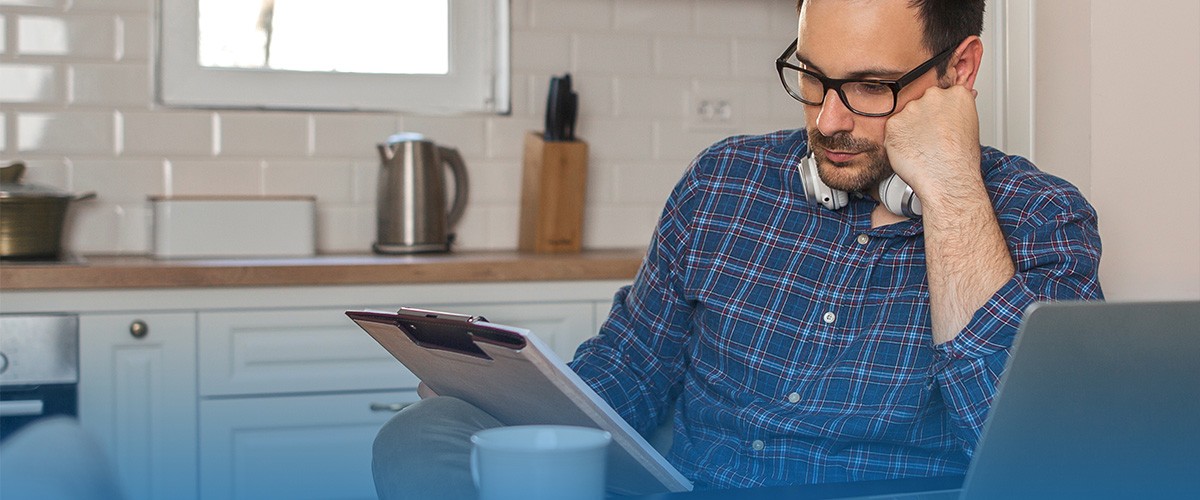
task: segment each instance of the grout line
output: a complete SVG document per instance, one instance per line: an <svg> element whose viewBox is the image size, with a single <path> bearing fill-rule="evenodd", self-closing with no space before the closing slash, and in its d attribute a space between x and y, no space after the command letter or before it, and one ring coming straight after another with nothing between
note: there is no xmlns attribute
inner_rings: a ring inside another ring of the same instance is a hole
<svg viewBox="0 0 1200 500"><path fill-rule="evenodd" d="M210 115L211 123L211 156L219 156L221 152L221 139L222 141L220 115L213 111Z"/></svg>

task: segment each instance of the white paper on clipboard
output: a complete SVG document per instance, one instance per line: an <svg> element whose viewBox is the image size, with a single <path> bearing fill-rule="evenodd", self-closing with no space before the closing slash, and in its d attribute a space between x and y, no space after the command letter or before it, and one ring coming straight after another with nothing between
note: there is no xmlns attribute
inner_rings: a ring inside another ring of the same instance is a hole
<svg viewBox="0 0 1200 500"><path fill-rule="evenodd" d="M405 308L396 313L373 311L349 311L345 313L437 394L460 398L487 412L506 425L550 424L583 426L604 429L612 434L613 442L608 458L608 490L620 494L646 494L692 490L692 484L684 477L540 340L528 330L486 322L481 318L458 314Z"/></svg>

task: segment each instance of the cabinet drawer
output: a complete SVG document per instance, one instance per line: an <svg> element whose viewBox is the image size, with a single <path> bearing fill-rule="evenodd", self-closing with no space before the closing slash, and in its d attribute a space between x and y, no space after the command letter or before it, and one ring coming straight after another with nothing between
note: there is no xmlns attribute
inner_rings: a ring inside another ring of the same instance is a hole
<svg viewBox="0 0 1200 500"><path fill-rule="evenodd" d="M415 389L418 379L348 318L341 309L200 313L199 321L200 395L207 396ZM419 307L484 316L494 322L528 329L551 346L563 360L569 361L579 343L595 333L594 309L591 301L535 304L445 304Z"/></svg>
<svg viewBox="0 0 1200 500"><path fill-rule="evenodd" d="M212 396L254 394L309 393L318 392L416 389L418 379L347 317L342 309L280 310L200 313L199 321L200 396Z"/></svg>
<svg viewBox="0 0 1200 500"><path fill-rule="evenodd" d="M200 401L200 497L206 499L260 499L264 498L311 499L375 499L376 495L371 474L372 444L379 429L395 412L372 410L372 404L402 404L419 399L413 391L329 395L212 399Z"/></svg>

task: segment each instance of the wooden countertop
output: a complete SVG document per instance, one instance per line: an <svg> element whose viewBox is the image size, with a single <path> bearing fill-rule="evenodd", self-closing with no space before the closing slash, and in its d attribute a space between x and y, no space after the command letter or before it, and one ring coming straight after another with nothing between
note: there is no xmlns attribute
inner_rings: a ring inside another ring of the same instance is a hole
<svg viewBox="0 0 1200 500"><path fill-rule="evenodd" d="M52 263L0 262L0 290L101 289L208 287L233 286L301 286L526 281L632 279L641 263L644 250L620 250L588 251L577 254L529 254L512 251L458 251L446 254L425 254L402 256L364 255L325 255L307 258L161 260L143 256L92 256Z"/></svg>

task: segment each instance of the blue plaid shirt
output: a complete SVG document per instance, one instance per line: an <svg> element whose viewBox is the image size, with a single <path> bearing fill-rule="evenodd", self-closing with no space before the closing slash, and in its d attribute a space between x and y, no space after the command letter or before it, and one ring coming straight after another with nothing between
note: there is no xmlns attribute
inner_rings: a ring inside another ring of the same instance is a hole
<svg viewBox="0 0 1200 500"><path fill-rule="evenodd" d="M1103 298L1097 278L1100 248L1095 212L1073 185L1036 169L1029 161L983 147L981 170L1017 270L1015 276L989 299L953 341L933 346L922 222L915 219L872 229L870 215L876 204L870 197L851 197L850 204L836 212L807 201L795 166L808 150L804 131L783 131L767 135L735 137L716 144L697 157L668 200L647 255L633 284L618 291L609 317L599 334L581 345L571 366L635 428L647 433L666 417L674 418L674 445L667 458L701 488L731 488L800 483L834 482L965 473L1025 308L1035 301ZM676 394L679 398L673 415L664 415Z"/></svg>

